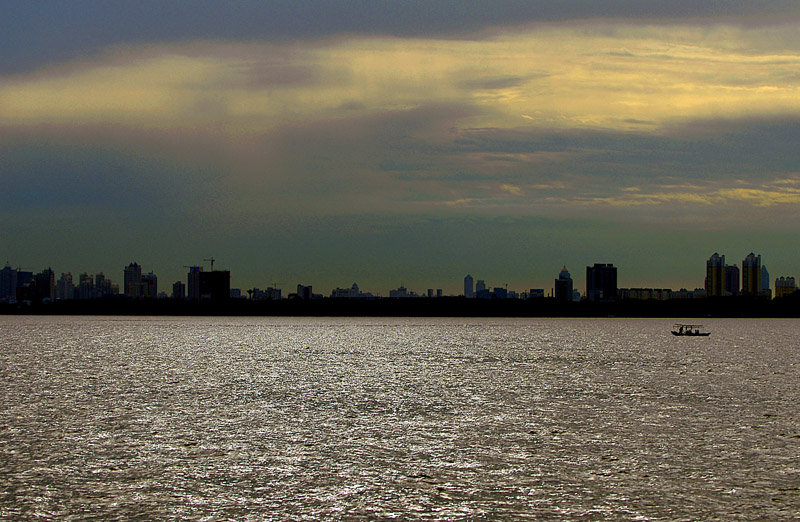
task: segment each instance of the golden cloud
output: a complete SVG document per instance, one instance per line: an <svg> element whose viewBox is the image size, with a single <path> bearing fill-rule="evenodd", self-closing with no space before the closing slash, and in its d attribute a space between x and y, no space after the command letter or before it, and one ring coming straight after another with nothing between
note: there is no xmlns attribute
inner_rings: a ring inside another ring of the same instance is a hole
<svg viewBox="0 0 800 522"><path fill-rule="evenodd" d="M461 121L462 126L513 127L521 125L651 129L678 119L800 113L800 52L753 48L752 41L767 40L768 29L748 31L734 28L648 27L612 25L594 28L554 26L500 33L486 40L451 40L356 37L288 45L198 43L113 54L79 66L41 71L31 75L0 78L0 125L81 124L104 123L140 127L192 128L210 126L225 132L261 131L286 122L352 117L352 113L395 111L435 104L460 104L477 109Z"/></svg>
<svg viewBox="0 0 800 522"><path fill-rule="evenodd" d="M505 192L507 192L513 195L520 196L522 195L522 191L520 187L508 184L501 184L500 189Z"/></svg>
<svg viewBox="0 0 800 522"><path fill-rule="evenodd" d="M746 203L759 207L769 207L779 205L790 205L800 203L800 189L792 188L768 188L783 185L786 180L778 180L760 187L717 188L713 185L704 186L696 185L688 187L680 187L678 191L673 187L661 186L655 191L645 191L640 188L627 188L621 189L619 194L600 197L580 197L575 201L581 205L604 206L623 208L628 207L654 206L668 204L687 204L714 205L735 202Z"/></svg>

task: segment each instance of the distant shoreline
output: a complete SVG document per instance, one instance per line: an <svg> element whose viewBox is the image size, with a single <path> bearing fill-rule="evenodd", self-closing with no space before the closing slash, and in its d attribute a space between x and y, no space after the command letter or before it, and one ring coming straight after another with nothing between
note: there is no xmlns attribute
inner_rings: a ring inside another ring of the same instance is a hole
<svg viewBox="0 0 800 522"><path fill-rule="evenodd" d="M336 299L328 298L309 300L290 299L275 301L253 301L245 299L232 299L218 302L204 301L182 301L169 299L147 300L132 300L123 298L59 301L34 304L0 304L0 315L29 315L208 316L249 316L416 317L657 317L672 318L695 317L732 318L800 318L800 294L780 299L770 300L740 297L717 297L698 299L675 299L666 301L646 300L626 300L602 303L584 301L576 302L562 302L551 298L483 300L458 297L394 299L389 298L367 299Z"/></svg>

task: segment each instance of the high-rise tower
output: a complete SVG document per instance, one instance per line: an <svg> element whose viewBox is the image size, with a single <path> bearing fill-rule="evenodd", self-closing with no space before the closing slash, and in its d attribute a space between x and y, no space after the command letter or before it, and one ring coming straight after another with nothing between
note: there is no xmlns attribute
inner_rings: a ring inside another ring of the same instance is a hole
<svg viewBox="0 0 800 522"><path fill-rule="evenodd" d="M141 266L134 262L126 267L124 271L124 296L130 298L138 298L142 296L141 287Z"/></svg>
<svg viewBox="0 0 800 522"><path fill-rule="evenodd" d="M467 298L474 298L475 296L474 285L474 281L471 275L468 274L464 279L464 296Z"/></svg>
<svg viewBox="0 0 800 522"><path fill-rule="evenodd" d="M200 290L200 275L203 271L202 266L191 266L187 275L187 299L194 300L200 299L201 295Z"/></svg>
<svg viewBox="0 0 800 522"><path fill-rule="evenodd" d="M564 266L558 276L554 283L554 296L557 300L564 301L573 301L573 281L569 272L565 266Z"/></svg>
<svg viewBox="0 0 800 522"><path fill-rule="evenodd" d="M761 263L761 255L756 256L752 251L742 262L742 295L758 296L761 292L762 286Z"/></svg>
<svg viewBox="0 0 800 522"><path fill-rule="evenodd" d="M711 296L723 296L725 292L725 255L720 256L716 251L707 261L706 266L706 272L705 285L706 295Z"/></svg>
<svg viewBox="0 0 800 522"><path fill-rule="evenodd" d="M586 268L586 283L587 287L586 294L587 299L591 301L613 301L617 299L617 268L610 264L594 264L594 266Z"/></svg>

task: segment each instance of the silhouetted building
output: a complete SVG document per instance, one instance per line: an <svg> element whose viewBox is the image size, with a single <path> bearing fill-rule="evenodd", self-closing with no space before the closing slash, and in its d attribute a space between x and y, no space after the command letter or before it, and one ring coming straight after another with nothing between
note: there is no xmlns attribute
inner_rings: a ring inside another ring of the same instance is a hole
<svg viewBox="0 0 800 522"><path fill-rule="evenodd" d="M565 266L564 266L558 276L554 283L554 298L561 301L573 301L573 281L569 272Z"/></svg>
<svg viewBox="0 0 800 522"><path fill-rule="evenodd" d="M7 264L0 272L0 300L8 300L16 298L17 278L18 271Z"/></svg>
<svg viewBox="0 0 800 522"><path fill-rule="evenodd" d="M87 273L82 273L79 277L79 283L77 291L77 298L83 300L94 299L94 282L92 276Z"/></svg>
<svg viewBox="0 0 800 522"><path fill-rule="evenodd" d="M487 290L484 280L477 280L476 286L475 289L476 296L479 292Z"/></svg>
<svg viewBox="0 0 800 522"><path fill-rule="evenodd" d="M154 299L158 297L158 293L157 276L152 271L147 274L143 274L141 277L141 297Z"/></svg>
<svg viewBox="0 0 800 522"><path fill-rule="evenodd" d="M475 296L478 299L491 299L492 297L492 293L490 289L484 287L479 290L476 291Z"/></svg>
<svg viewBox="0 0 800 522"><path fill-rule="evenodd" d="M257 288L253 288L252 290L248 290L252 300L282 300L282 292L279 288L273 287L268 287L267 289L261 290Z"/></svg>
<svg viewBox="0 0 800 522"><path fill-rule="evenodd" d="M796 282L794 277L781 277L775 280L775 298L779 298L784 297L793 293L797 290Z"/></svg>
<svg viewBox="0 0 800 522"><path fill-rule="evenodd" d="M528 293L528 298L542 298L546 295L544 289L530 289Z"/></svg>
<svg viewBox="0 0 800 522"><path fill-rule="evenodd" d="M742 262L742 294L750 296L758 296L761 292L762 281L761 268L761 255L756 256L752 251Z"/></svg>
<svg viewBox="0 0 800 522"><path fill-rule="evenodd" d="M141 279L141 266L134 262L127 266L124 270L123 292L125 297L130 298L138 298L142 296Z"/></svg>
<svg viewBox="0 0 800 522"><path fill-rule="evenodd" d="M777 299L794 293L797 289L797 285L795 282L794 277L780 277L775 280L775 298Z"/></svg>
<svg viewBox="0 0 800 522"><path fill-rule="evenodd" d="M706 266L705 288L708 296L720 296L724 295L725 289L725 255L720 256L716 251L707 261Z"/></svg>
<svg viewBox="0 0 800 522"><path fill-rule="evenodd" d="M468 274L464 279L464 296L467 298L474 298L475 296L474 284L472 276Z"/></svg>
<svg viewBox="0 0 800 522"><path fill-rule="evenodd" d="M95 275L95 279L94 290L96 298L101 298L107 296L116 295L118 292L118 287L111 280L106 278L104 274L101 272Z"/></svg>
<svg viewBox="0 0 800 522"><path fill-rule="evenodd" d="M36 301L37 295L34 288L31 287L35 285L34 275L32 271L23 271L18 268L16 271L16 282L12 299L15 297L17 301Z"/></svg>
<svg viewBox="0 0 800 522"><path fill-rule="evenodd" d="M769 273L765 265L762 265L761 272L761 295L768 298L771 298L770 279Z"/></svg>
<svg viewBox="0 0 800 522"><path fill-rule="evenodd" d="M356 283L352 283L354 284L349 288L337 288L333 290L331 294L331 298L369 298L374 297L369 293L362 293Z"/></svg>
<svg viewBox="0 0 800 522"><path fill-rule="evenodd" d="M16 291L16 301L22 303L31 303L36 301L36 291L35 282L32 281L24 285L17 286Z"/></svg>
<svg viewBox="0 0 800 522"><path fill-rule="evenodd" d="M35 279L37 291L37 300L53 300L55 297L55 279L53 270L50 267L35 275Z"/></svg>
<svg viewBox="0 0 800 522"><path fill-rule="evenodd" d="M739 295L740 291L740 272L738 267L735 265L725 265L724 270L724 295L731 296Z"/></svg>
<svg viewBox="0 0 800 522"><path fill-rule="evenodd" d="M222 300L228 300L230 297L230 271L222 271L216 270L209 272L199 272L199 287L200 299L208 299L217 301Z"/></svg>
<svg viewBox="0 0 800 522"><path fill-rule="evenodd" d="M617 299L617 268L610 264L596 264L586 268L586 296L589 301L613 301Z"/></svg>
<svg viewBox="0 0 800 522"><path fill-rule="evenodd" d="M69 271L68 273L62 273L61 276L56 285L56 299L61 300L69 300L74 299L74 291L75 289L72 275Z"/></svg>
<svg viewBox="0 0 800 522"><path fill-rule="evenodd" d="M202 266L191 266L187 275L187 295L189 299L194 300L200 299L200 275L203 271Z"/></svg>
<svg viewBox="0 0 800 522"><path fill-rule="evenodd" d="M673 297L673 293L671 289L641 288L620 288L618 291L618 299L656 300L661 301L668 300Z"/></svg>
<svg viewBox="0 0 800 522"><path fill-rule="evenodd" d="M296 288L296 294L298 298L305 300L310 300L313 296L312 285L307 285L298 284Z"/></svg>
<svg viewBox="0 0 800 522"><path fill-rule="evenodd" d="M55 297L55 279L53 270L49 268L37 274L28 281L23 284L19 284L20 276L21 272L18 272L18 285L16 289L16 300L22 302L32 302L39 303L48 301L52 301Z"/></svg>
<svg viewBox="0 0 800 522"><path fill-rule="evenodd" d="M186 285L180 281L176 281L173 285L172 295L172 299L183 300L186 298Z"/></svg>

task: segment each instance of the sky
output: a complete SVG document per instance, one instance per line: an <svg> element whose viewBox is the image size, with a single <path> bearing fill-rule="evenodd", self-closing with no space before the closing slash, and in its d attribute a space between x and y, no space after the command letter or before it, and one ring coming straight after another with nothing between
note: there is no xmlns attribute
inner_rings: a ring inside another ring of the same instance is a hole
<svg viewBox="0 0 800 522"><path fill-rule="evenodd" d="M185 265L215 264L232 272L232 286L245 289L276 284L288 294L300 282L323 294L358 283L362 290L383 295L402 284L421 293L431 287L458 294L466 274L509 289L550 288L564 265L583 291L586 265L614 263L620 287L703 287L706 259L717 251L738 266L749 252L759 253L773 278L800 274L798 252L800 199L800 5L796 1L751 2L527 0L502 2L248 1L9 1L0 6L0 247L1 261L35 271L104 273L121 284L123 267L134 261L158 275L160 290L170 292L173 281L185 279Z"/></svg>

